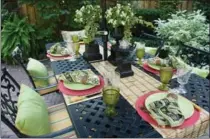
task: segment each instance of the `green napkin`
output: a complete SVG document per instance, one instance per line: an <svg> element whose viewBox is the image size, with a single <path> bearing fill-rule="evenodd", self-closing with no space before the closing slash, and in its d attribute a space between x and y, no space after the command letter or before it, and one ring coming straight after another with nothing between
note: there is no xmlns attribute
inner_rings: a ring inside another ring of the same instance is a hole
<svg viewBox="0 0 210 139"><path fill-rule="evenodd" d="M50 51L49 49L50 54L55 54L68 55L68 50L66 48L62 47L60 43L55 43L52 47L51 45Z"/></svg>
<svg viewBox="0 0 210 139"><path fill-rule="evenodd" d="M167 97L158 101L155 101L150 104L149 103L149 107L148 111L149 111L151 116L156 120L159 125L164 126L169 125L167 126L174 127L179 126L183 123L185 119L181 112L176 99L171 97Z"/></svg>
<svg viewBox="0 0 210 139"><path fill-rule="evenodd" d="M90 85L99 85L100 83L99 77L92 72L92 71L88 69L89 70L79 70L71 72L67 72L63 74L62 80L63 80L67 83L78 83Z"/></svg>

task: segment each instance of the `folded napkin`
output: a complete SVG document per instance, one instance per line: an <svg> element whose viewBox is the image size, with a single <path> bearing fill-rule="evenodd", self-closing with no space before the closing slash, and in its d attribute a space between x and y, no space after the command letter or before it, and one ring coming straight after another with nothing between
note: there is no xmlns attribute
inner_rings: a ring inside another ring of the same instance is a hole
<svg viewBox="0 0 210 139"><path fill-rule="evenodd" d="M158 57L153 57L155 58L150 58L148 59L148 63L151 64L159 66L164 66L162 67L166 66L169 66L169 61L166 59L162 59Z"/></svg>
<svg viewBox="0 0 210 139"><path fill-rule="evenodd" d="M174 127L182 125L185 119L182 113L181 112L176 99L172 97L167 97L158 101L155 101L150 104L149 103L149 108L148 110L151 116L157 121L158 125L165 126L167 125L171 127Z"/></svg>
<svg viewBox="0 0 210 139"><path fill-rule="evenodd" d="M72 83L79 83L84 84L95 85L99 85L100 83L99 77L93 73L90 69L86 70L79 70L71 72L67 72L62 74L59 79L65 81L63 82Z"/></svg>
<svg viewBox="0 0 210 139"><path fill-rule="evenodd" d="M49 49L50 54L55 54L68 55L69 53L67 49L63 47L62 47L60 43L55 43L52 47L51 45L50 51Z"/></svg>

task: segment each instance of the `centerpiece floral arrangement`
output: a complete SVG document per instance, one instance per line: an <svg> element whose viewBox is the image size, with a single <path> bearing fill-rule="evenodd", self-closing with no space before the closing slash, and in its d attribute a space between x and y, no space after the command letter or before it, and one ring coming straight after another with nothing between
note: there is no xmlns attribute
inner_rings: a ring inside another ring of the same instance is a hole
<svg viewBox="0 0 210 139"><path fill-rule="evenodd" d="M99 5L85 5L87 6L83 6L78 10L76 10L76 12L74 20L76 22L83 26L85 26L85 31L86 39L85 37L84 42L88 44L89 43L93 41L97 32L99 27L99 23L101 19L101 15L102 11Z"/></svg>
<svg viewBox="0 0 210 139"><path fill-rule="evenodd" d="M130 4L126 5L117 4L115 7L109 8L106 12L106 17L108 24L112 25L113 28L118 28L116 27L123 26L124 28L124 36L123 40L124 39L129 41L131 39L132 33L131 35L131 30L132 26L138 22L138 18L137 18L132 10L131 6Z"/></svg>

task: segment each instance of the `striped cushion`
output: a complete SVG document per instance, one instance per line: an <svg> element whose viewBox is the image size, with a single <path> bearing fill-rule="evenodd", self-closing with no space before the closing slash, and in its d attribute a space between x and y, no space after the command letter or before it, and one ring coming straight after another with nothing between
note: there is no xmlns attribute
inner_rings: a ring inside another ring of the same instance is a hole
<svg viewBox="0 0 210 139"><path fill-rule="evenodd" d="M58 131L59 131L68 127L72 126L72 123L69 117L68 113L64 104L65 103L61 103L61 104L56 105L48 108L49 118L49 120L51 124L51 131L52 133ZM64 134L57 136L55 137L58 138L76 138L76 135L74 131L70 131L72 132L68 132Z"/></svg>

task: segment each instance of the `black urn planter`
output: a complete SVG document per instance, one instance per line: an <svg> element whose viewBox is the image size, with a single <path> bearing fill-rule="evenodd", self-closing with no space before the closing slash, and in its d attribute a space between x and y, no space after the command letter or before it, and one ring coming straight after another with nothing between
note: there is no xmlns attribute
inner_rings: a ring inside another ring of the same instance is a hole
<svg viewBox="0 0 210 139"><path fill-rule="evenodd" d="M118 74L119 72L120 78L128 77L129 76L133 76L134 74L134 73L131 68L131 62L126 60L121 60L118 64L117 68L115 70Z"/></svg>
<svg viewBox="0 0 210 139"><path fill-rule="evenodd" d="M158 57L164 59L168 57L169 55L169 50L167 49L161 49L158 55Z"/></svg>
<svg viewBox="0 0 210 139"><path fill-rule="evenodd" d="M85 53L84 51L83 56L86 60L90 61L101 60L102 59L102 55L100 53L99 46L97 42L95 41L90 42L89 44L85 44Z"/></svg>
<svg viewBox="0 0 210 139"><path fill-rule="evenodd" d="M116 66L119 61L120 60L122 59L119 49L119 41L122 40L122 39L124 35L124 27L122 26L121 26L114 28L114 29L111 34L114 39L116 40L116 44L112 46L111 50L111 54L108 58L108 61L115 66Z"/></svg>

